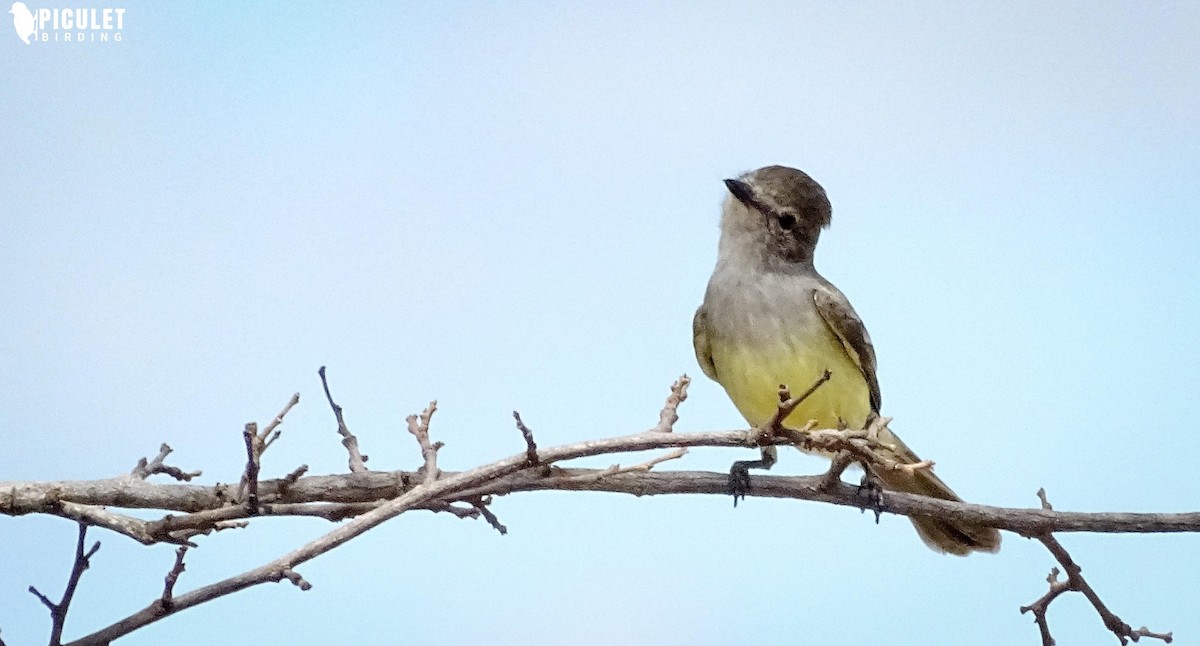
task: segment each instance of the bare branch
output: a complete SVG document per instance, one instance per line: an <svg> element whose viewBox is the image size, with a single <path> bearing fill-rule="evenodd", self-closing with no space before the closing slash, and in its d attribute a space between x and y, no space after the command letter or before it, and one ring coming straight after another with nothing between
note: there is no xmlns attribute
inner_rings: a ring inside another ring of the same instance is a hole
<svg viewBox="0 0 1200 646"><path fill-rule="evenodd" d="M50 646L60 646L62 634L69 609L78 585L83 573L90 565L90 558L100 549L100 541L95 542L91 548L85 551L86 538L88 525L79 522L77 542L73 566L61 600L57 603L53 602L33 586L29 586L28 590L38 598L50 611L52 622L50 641Z"/></svg>
<svg viewBox="0 0 1200 646"><path fill-rule="evenodd" d="M295 567L335 548L407 510L442 505L447 502L492 493L502 494L520 490L549 489L579 489L621 491L641 495L649 493L724 493L727 474L683 472L614 473L589 482L577 477L587 470L556 470L548 477L528 469L528 456L523 453L474 469L429 480L430 469L422 473L422 484L378 505L319 538L260 567L176 597L174 607L177 611L266 582L287 579L296 581ZM1043 528L1055 522L1076 523L1096 521L1095 515L1033 510L1008 510L933 499L916 495L887 492L882 510L907 515L922 515L961 520L1035 534L1030 528ZM679 434L649 431L641 434L577 443L538 451L539 463L544 464L608 453L688 446L745 446L748 432ZM801 497L857 507L862 502L855 488L845 485L828 489L823 475L806 478L763 477L756 479L754 494L771 497ZM109 627L79 640L76 644L104 644L162 617L160 604L156 603ZM1200 528L1200 514L1186 515L1155 515L1179 532L1187 522L1192 523L1190 531ZM379 475L394 492L398 478L393 474L355 474L358 479ZM1145 530L1146 515L1116 519ZM307 481L319 478L301 478L291 489L293 497ZM422 422L418 419L415 424L419 433Z"/></svg>
<svg viewBox="0 0 1200 646"><path fill-rule="evenodd" d="M660 412L658 424L652 430L658 432L672 432L674 425L679 419L678 408L687 397L687 389L692 380L685 374L680 376L672 386L670 394L664 406Z"/></svg>
<svg viewBox="0 0 1200 646"><path fill-rule="evenodd" d="M1055 642L1050 633L1046 613L1049 604L1061 594L1071 589L1070 585L1065 581L1060 581L1058 577L1060 573L1058 568L1052 568L1046 580L1050 587L1047 593L1029 606L1022 606L1019 611L1023 614L1032 611L1039 630L1043 646L1054 646Z"/></svg>
<svg viewBox="0 0 1200 646"><path fill-rule="evenodd" d="M1051 534L1035 537L1043 543L1063 568L1068 579L1064 582L1066 589L1082 592L1100 616L1103 623L1123 644L1127 644L1130 638L1137 642L1141 636L1159 639L1170 644L1173 639L1172 633L1154 633L1144 627L1135 630L1110 611L1087 581L1083 578L1081 569L1062 545ZM1048 601L1042 607L1042 620L1039 624L1039 628L1044 627L1043 642L1048 635L1048 628L1045 624L1044 614ZM1051 587L1052 591L1054 587L1053 581ZM1052 637L1049 644L1053 644ZM1035 609L1035 619L1037 614Z"/></svg>
<svg viewBox="0 0 1200 646"><path fill-rule="evenodd" d="M289 489L294 484L307 472L309 468L307 464L302 464L279 481L278 488L280 495L286 496Z"/></svg>
<svg viewBox="0 0 1200 646"><path fill-rule="evenodd" d="M778 393L780 402L775 413L766 426L772 429L782 428L782 422L802 403L831 378L831 371L825 370L821 376L816 379L812 385L797 397L791 397L788 386L781 385Z"/></svg>
<svg viewBox="0 0 1200 646"><path fill-rule="evenodd" d="M489 508L491 501L491 497L478 497L471 501L474 510L479 514L483 516L488 523L502 535L506 535L508 530L506 526L501 523L498 518Z"/></svg>
<svg viewBox="0 0 1200 646"><path fill-rule="evenodd" d="M300 402L300 393L295 393L271 422L266 425L263 432L264 436L276 431L283 421L287 413Z"/></svg>
<svg viewBox="0 0 1200 646"><path fill-rule="evenodd" d="M312 585L307 581L297 572L291 569L284 569L281 575L303 591L311 590Z"/></svg>
<svg viewBox="0 0 1200 646"><path fill-rule="evenodd" d="M1099 615L1106 628L1112 632L1124 646L1131 639L1136 642L1142 637L1156 638L1170 644L1173 639L1172 633L1155 633L1145 627L1135 630L1110 611L1095 591L1082 575L1082 569L1073 559L1062 544L1049 533L1033 536L1046 547L1060 564L1067 576L1066 581L1059 581L1059 568L1053 568L1047 578L1050 587L1047 593L1030 605L1019 608L1022 614L1032 611L1044 646L1054 646L1055 642L1050 633L1047 617L1047 611L1051 602L1067 591L1077 591L1083 594ZM1037 495L1043 510L1050 511L1052 507L1043 488L1039 488Z"/></svg>
<svg viewBox="0 0 1200 646"><path fill-rule="evenodd" d="M245 425L243 433L248 460L242 479L242 486L239 490L245 492L244 502L253 514L257 511L259 506L258 489L258 477L260 470L260 461L262 453L266 447L257 431L257 424L252 422Z"/></svg>
<svg viewBox="0 0 1200 646"><path fill-rule="evenodd" d="M534 466L538 464L538 457L537 448L532 431L524 423L518 411L513 411L513 416L515 420L517 427L521 433L526 443L526 459L528 466Z"/></svg>
<svg viewBox="0 0 1200 646"><path fill-rule="evenodd" d="M347 449L349 457L349 468L352 473L359 473L369 471L365 464L369 457L362 454L359 449L357 437L350 432L345 422L342 407L334 402L327 380L325 366L321 366L318 371L327 400L335 415L338 427L337 433L342 436L342 444Z"/></svg>
<svg viewBox="0 0 1200 646"><path fill-rule="evenodd" d="M176 558L173 566L164 579L164 589L160 601L164 608L169 610L173 604L173 595L174 587L177 582L179 577L185 570L184 560L188 547L182 546L176 550Z"/></svg>
<svg viewBox="0 0 1200 646"><path fill-rule="evenodd" d="M843 450L835 454L831 461L830 467L822 477L822 488L832 488L841 482L841 476L850 465L855 462L854 456L852 452L847 450Z"/></svg>
<svg viewBox="0 0 1200 646"><path fill-rule="evenodd" d="M566 476L558 475L559 478L569 477L580 483L591 481L599 481L614 475L629 473L649 472L653 467L664 462L683 457L687 452L687 448L681 448L653 458L642 463L626 467L616 464L601 470L583 470L588 472L574 476ZM565 470L559 469L558 474L562 474Z"/></svg>
<svg viewBox="0 0 1200 646"><path fill-rule="evenodd" d="M424 474L422 483L427 484L432 482L438 477L437 458L437 451L445 445L441 442L431 443L429 436L429 427L431 419L437 408L437 403L435 399L424 409L420 415L409 415L406 419L408 431L414 436L419 445L424 463L422 470Z"/></svg>
<svg viewBox="0 0 1200 646"><path fill-rule="evenodd" d="M165 465L164 460L173 450L168 444L164 443L160 446L159 454L150 462L145 458L140 458L134 469L130 472L130 476L142 480L154 474L161 473L167 474L179 481L189 481L202 475L200 470L186 472L176 467Z"/></svg>
<svg viewBox="0 0 1200 646"><path fill-rule="evenodd" d="M149 523L145 532L161 541L166 532L248 517L234 502L237 497L228 485L154 484L122 478L95 480L35 482L0 482L0 515L16 516L32 513L61 515L60 506L68 502L82 505L169 510L176 513ZM1200 531L1200 512L1170 513L1084 512L999 507L931 499L912 494L885 492L885 512L909 516L915 515L970 522L1031 536L1052 532L1151 533ZM607 469L556 468L544 474L536 469L490 480L462 492L462 496L557 490L586 490L638 495L725 494L728 473L677 470L609 475L601 479L591 477ZM409 489L405 482L420 482L425 474L411 471L371 471L366 473L304 476L288 487L279 479L259 482L260 503L273 505L303 503L371 503L396 497ZM695 433L649 433L582 442L539 451L541 464L567 451L575 457L679 447L744 447L747 431L718 431ZM822 476L789 476L755 475L752 496L815 501L858 508L864 503L856 488L836 481L832 489L822 490ZM443 479L463 473L443 471ZM775 443L787 444L785 437ZM201 514L214 514L206 520Z"/></svg>
<svg viewBox="0 0 1200 646"><path fill-rule="evenodd" d="M1045 510L1054 510L1051 504L1048 500L1046 492L1044 488L1039 488L1036 495L1039 499L1041 504L1041 508Z"/></svg>
<svg viewBox="0 0 1200 646"><path fill-rule="evenodd" d="M443 512L448 513L462 519L473 519L477 518L481 515L479 510L475 506L467 507L445 503L432 503L428 508L435 512Z"/></svg>

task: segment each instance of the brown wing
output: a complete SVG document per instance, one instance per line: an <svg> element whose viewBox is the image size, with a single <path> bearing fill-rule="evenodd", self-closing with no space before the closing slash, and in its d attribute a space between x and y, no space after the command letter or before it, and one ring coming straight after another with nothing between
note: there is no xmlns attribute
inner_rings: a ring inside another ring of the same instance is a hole
<svg viewBox="0 0 1200 646"><path fill-rule="evenodd" d="M841 342L848 355L859 368L869 387L870 403L872 411L878 415L881 407L881 396L876 373L876 357L869 335L864 325L844 295L833 286L816 288L813 297L817 310L824 321Z"/></svg>
<svg viewBox="0 0 1200 646"><path fill-rule="evenodd" d="M716 369L711 353L707 331L707 315L702 304L695 313L693 321L693 344L696 357L704 373L713 380L717 380Z"/></svg>

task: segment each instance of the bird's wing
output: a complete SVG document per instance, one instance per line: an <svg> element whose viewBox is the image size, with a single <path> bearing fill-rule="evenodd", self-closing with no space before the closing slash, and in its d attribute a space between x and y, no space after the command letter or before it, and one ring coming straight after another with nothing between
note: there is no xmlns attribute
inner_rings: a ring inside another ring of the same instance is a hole
<svg viewBox="0 0 1200 646"><path fill-rule="evenodd" d="M713 380L717 380L716 368L712 356L708 336L707 314L702 304L697 310L693 319L693 344L696 357L704 373Z"/></svg>
<svg viewBox="0 0 1200 646"><path fill-rule="evenodd" d="M868 384L870 401L872 411L878 414L881 407L881 396L876 373L876 357L869 335L863 323L843 294L831 286L821 286L814 290L813 297L818 313L839 340L847 354L859 369Z"/></svg>

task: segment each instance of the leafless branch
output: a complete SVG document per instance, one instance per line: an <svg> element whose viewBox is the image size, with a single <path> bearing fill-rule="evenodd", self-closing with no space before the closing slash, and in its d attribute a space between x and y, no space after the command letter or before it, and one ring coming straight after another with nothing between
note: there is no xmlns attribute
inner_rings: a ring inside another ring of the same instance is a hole
<svg viewBox="0 0 1200 646"><path fill-rule="evenodd" d="M173 566L164 579L164 589L160 599L161 603L165 609L170 609L173 604L173 591L179 577L185 570L184 560L188 547L182 546L176 550L176 558Z"/></svg>
<svg viewBox="0 0 1200 646"><path fill-rule="evenodd" d="M60 646L62 634L69 609L78 585L83 573L90 565L90 558L100 549L100 541L95 542L91 548L85 551L86 538L88 525L79 522L77 542L72 570L60 601L55 603L31 585L28 589L30 593L34 594L50 611L52 622L50 641L50 646Z"/></svg>
<svg viewBox="0 0 1200 646"><path fill-rule="evenodd" d="M245 425L243 433L247 456L247 462L242 479L242 486L239 490L245 492L244 501L251 513L257 513L259 507L258 488L258 478L260 470L260 462L262 453L266 448L257 431L257 424L252 422Z"/></svg>
<svg viewBox="0 0 1200 646"><path fill-rule="evenodd" d="M678 408L687 398L687 389L691 382L690 378L685 374L680 376L672 386L671 391L664 406L660 412L658 424L652 430L659 432L672 432L675 423L679 420Z"/></svg>
<svg viewBox="0 0 1200 646"><path fill-rule="evenodd" d="M158 458L139 465L132 475L94 481L0 483L0 514L48 513L74 519L82 525L73 580L59 605L31 589L49 609L66 608L79 577L97 546L85 553L82 546L87 525L103 526L147 544L161 542L189 544L192 537L220 529L242 526L252 517L307 516L346 522L317 539L252 570L178 595L173 590L184 569L182 548L164 582L164 590L143 609L73 644L104 644L173 613L265 582L288 580L305 591L311 587L296 568L408 510L423 509L483 520L502 534L508 531L491 509L494 497L528 490L606 491L636 495L725 494L727 473L657 470L657 465L683 457L688 447L741 447L749 443L790 444L835 453L835 462L826 474L807 477L754 476L753 496L802 499L860 508L865 504L857 489L840 481L841 470L856 460L887 469L888 445L879 439L886 417L862 430L782 427L782 420L829 377L825 376L797 398L782 389L777 432L757 437L759 430L677 434L673 429L689 383L685 375L674 384L656 425L647 432L539 449L519 415L513 415L527 443L522 453L464 472L439 472L437 462L438 443L430 441L429 427L437 402L406 421L421 450L423 465L417 472L379 472L366 470L362 455L356 470L357 441L345 427L342 411L333 401L321 369L322 383L350 455L351 474L309 476L305 465L276 480L259 480L262 453L279 434L279 423L298 400L295 396L260 434L252 423L245 428L247 467L240 487L145 482L170 451L165 445ZM1079 513L1054 511L1042 495L1041 509L1010 509L933 499L917 495L885 491L878 506L882 512L911 516L925 516L1000 528L1040 539L1050 549L1067 575L1067 580L1050 579L1051 591L1022 612L1033 611L1045 640L1050 637L1044 609L1065 591L1078 590L1091 600L1107 626L1123 640L1153 637L1170 641L1171 635L1131 629L1105 608L1051 533L1073 531L1112 532L1200 532L1200 513L1170 514ZM574 458L663 449L674 449L631 466L615 465L606 469L562 468L558 464ZM156 521L145 521L102 508L157 509L174 512ZM929 463L907 468L929 468Z"/></svg>
<svg viewBox="0 0 1200 646"><path fill-rule="evenodd" d="M359 473L369 471L365 464L369 457L362 454L359 449L357 437L350 432L345 422L342 407L334 402L327 380L325 366L321 366L318 371L327 400L335 415L338 427L337 431L342 437L342 443L348 452L349 458L349 468L352 473Z"/></svg>
<svg viewBox="0 0 1200 646"><path fill-rule="evenodd" d="M164 460L173 450L168 444L162 443L158 454L151 462L144 458L140 458L134 469L130 472L130 476L142 480L154 474L161 473L167 474L179 481L190 481L194 478L201 476L202 472L198 470L186 472L176 467L165 465Z"/></svg>
<svg viewBox="0 0 1200 646"><path fill-rule="evenodd" d="M103 480L33 482L0 482L0 515L16 516L33 513L61 515L60 504L170 510L174 513L156 521L146 521L148 536L162 538L172 531L249 517L235 504L226 485L157 484L132 482L116 478ZM1200 532L1200 512L1166 513L1086 512L1001 507L931 499L913 494L886 491L885 512L907 516L916 515L971 522L1031 536L1049 532L1136 533ZM728 473L678 470L609 474L602 478L595 477L609 469L555 468L544 474L537 469L493 479L461 493L465 496L507 494L537 491L594 491L639 495L724 495ZM259 481L259 495L263 505L372 503L398 496L409 489L402 482L421 482L424 473L408 471L373 471L362 474L306 475L287 487L281 479ZM554 447L555 451L599 450L586 455L632 452L677 447L745 447L748 432L742 431L640 434ZM860 508L863 501L856 488L839 482L828 490L822 489L823 476L789 476L755 475L751 497L796 499ZM441 472L443 477L457 476L463 472ZM191 519L204 513L211 516Z"/></svg>
<svg viewBox="0 0 1200 646"><path fill-rule="evenodd" d="M60 502L57 515L74 520L85 525L102 527L127 536L147 545L170 539L157 537L147 532L146 527L146 521L107 510L103 507L79 504L72 502Z"/></svg>
<svg viewBox="0 0 1200 646"><path fill-rule="evenodd" d="M524 423L518 411L513 411L513 415L518 429L521 433L526 443L526 457L528 466L534 466L538 464L538 459L537 446L532 431Z"/></svg>
<svg viewBox="0 0 1200 646"><path fill-rule="evenodd" d="M508 530L506 526L501 523L498 518L489 508L492 498L480 496L470 501L475 511L480 515L498 532L502 535L506 535Z"/></svg>
<svg viewBox="0 0 1200 646"><path fill-rule="evenodd" d="M1022 614L1032 612L1039 630L1043 646L1054 646L1055 642L1049 630L1047 611L1050 603L1064 593L1070 591L1077 591L1084 595L1099 615L1106 628L1116 636L1123 646L1131 639L1136 642L1142 637L1159 639L1166 643L1172 643L1173 633L1155 633L1144 627L1135 630L1110 611L1092 587L1082 575L1082 569L1073 559L1062 544L1049 532L1033 536L1046 547L1066 573L1066 580L1059 580L1059 568L1053 568L1047 578L1050 590L1032 604L1019 608ZM1037 495L1044 511L1052 510L1044 489L1039 489Z"/></svg>
<svg viewBox="0 0 1200 646"><path fill-rule="evenodd" d="M423 479L424 484L429 484L438 477L437 458L437 452L443 446L442 442L431 443L429 436L429 427L431 419L437 408L437 403L434 399L420 415L409 415L406 419L408 431L414 436L419 445L424 463L422 470L424 474Z"/></svg>
<svg viewBox="0 0 1200 646"><path fill-rule="evenodd" d="M309 468L307 464L302 464L282 479L279 484L279 489L282 494L286 495L287 489L297 481L307 472Z"/></svg>
<svg viewBox="0 0 1200 646"><path fill-rule="evenodd" d="M284 420L284 418L291 409L300 402L300 393L294 393L290 400L286 403L283 409L276 416L272 421L268 423L264 429L263 434L268 435L277 430Z"/></svg>
<svg viewBox="0 0 1200 646"><path fill-rule="evenodd" d="M1061 594L1071 589L1070 585L1066 582L1058 579L1060 572L1057 568L1052 568L1046 580L1049 585L1049 591L1032 604L1019 608L1022 614L1033 611L1035 622L1038 626L1043 646L1054 646L1055 642L1050 633L1046 615L1046 611L1050 603Z"/></svg>
<svg viewBox="0 0 1200 646"><path fill-rule="evenodd" d="M775 413L769 422L764 426L768 429L777 430L783 428L783 421L802 403L831 378L831 371L825 370L800 396L792 397L788 385L781 385L778 393L780 402Z"/></svg>

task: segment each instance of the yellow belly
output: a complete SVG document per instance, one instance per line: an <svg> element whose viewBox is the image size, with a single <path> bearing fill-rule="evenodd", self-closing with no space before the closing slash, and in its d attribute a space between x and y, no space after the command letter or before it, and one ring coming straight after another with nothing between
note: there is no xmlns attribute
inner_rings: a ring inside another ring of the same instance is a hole
<svg viewBox="0 0 1200 646"><path fill-rule="evenodd" d="M837 340L831 336L820 335L806 340L790 339L769 346L755 347L726 343L711 348L718 379L739 411L752 426L758 426L766 422L777 410L779 385L787 385L794 396L805 392L828 369L832 377L800 405L785 421L786 425L794 428L802 426L810 420L816 420L819 428L834 428L841 421L853 428L861 428L865 423L870 411L868 386L860 371Z"/></svg>

